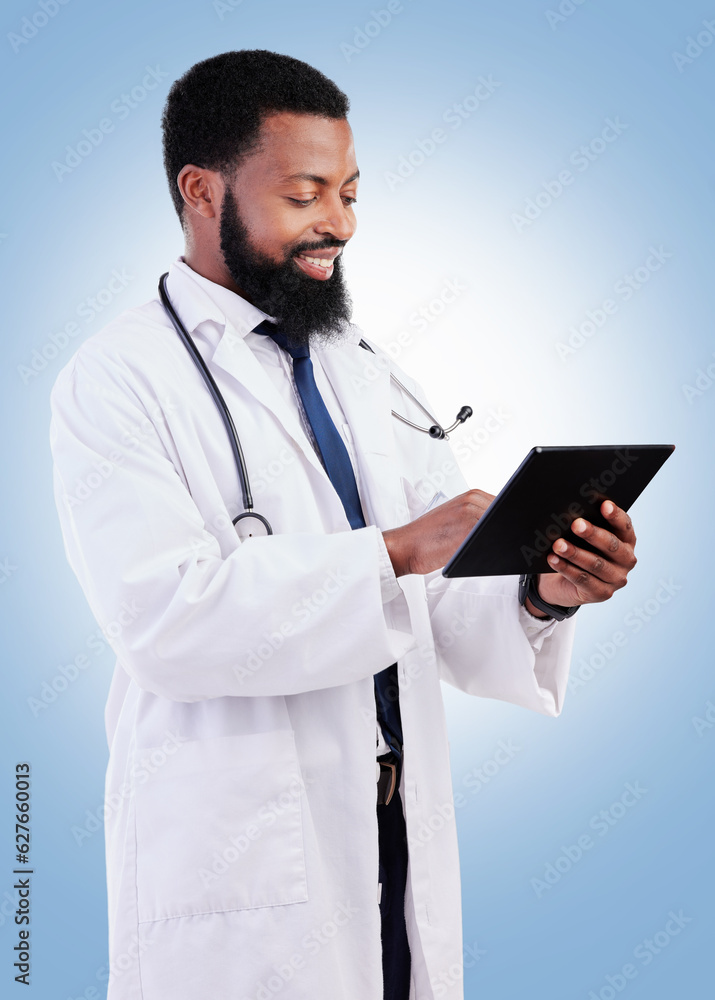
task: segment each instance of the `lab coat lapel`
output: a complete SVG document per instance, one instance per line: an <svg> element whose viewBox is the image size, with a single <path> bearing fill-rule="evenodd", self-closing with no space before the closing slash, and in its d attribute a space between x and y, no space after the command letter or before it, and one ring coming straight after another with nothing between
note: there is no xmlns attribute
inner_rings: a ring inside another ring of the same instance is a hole
<svg viewBox="0 0 715 1000"><path fill-rule="evenodd" d="M224 332L211 361L234 379L260 403L273 413L285 431L314 468L327 479L324 469L295 413L289 408L272 381L244 340L228 320Z"/></svg>
<svg viewBox="0 0 715 1000"><path fill-rule="evenodd" d="M333 349L325 349L320 352L320 360L341 404L353 439L356 458L360 474L362 490L366 497L372 522L384 529L404 522L405 502L400 482L394 475L394 435L392 426L389 365L378 356L352 342Z"/></svg>
<svg viewBox="0 0 715 1000"><path fill-rule="evenodd" d="M270 378L245 342L241 333L231 320L198 282L194 280L186 267L181 268L173 264L169 272L168 289L176 310L191 335L202 323L211 322L223 331L212 356L207 360L224 371L276 417L295 445L314 469L330 484L322 465L294 412L288 407Z"/></svg>
<svg viewBox="0 0 715 1000"><path fill-rule="evenodd" d="M348 526L348 521L341 501L297 416L286 403L270 378L244 340L228 320L224 333L213 356L213 363L222 369L274 415L284 431L315 472L313 483L316 499L324 511L331 510L335 530L345 530Z"/></svg>

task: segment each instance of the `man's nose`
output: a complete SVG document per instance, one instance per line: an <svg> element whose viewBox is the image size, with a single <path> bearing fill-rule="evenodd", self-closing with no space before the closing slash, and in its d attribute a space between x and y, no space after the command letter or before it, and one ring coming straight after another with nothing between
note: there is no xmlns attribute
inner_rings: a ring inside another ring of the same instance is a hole
<svg viewBox="0 0 715 1000"><path fill-rule="evenodd" d="M313 226L315 232L323 236L330 235L339 240L349 240L354 234L356 227L356 223L353 215L339 198L334 204L326 205L327 211L322 219Z"/></svg>

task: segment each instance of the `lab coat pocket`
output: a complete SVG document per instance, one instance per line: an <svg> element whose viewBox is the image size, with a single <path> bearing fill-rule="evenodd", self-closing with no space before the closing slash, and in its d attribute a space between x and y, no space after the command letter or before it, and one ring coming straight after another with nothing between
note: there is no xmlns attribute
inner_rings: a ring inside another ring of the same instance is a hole
<svg viewBox="0 0 715 1000"><path fill-rule="evenodd" d="M142 922L214 912L290 904L307 900L302 827L302 800L304 792L292 731L276 731L182 742L158 767L146 767L152 749L135 752L134 764L136 811L138 921Z"/></svg>
<svg viewBox="0 0 715 1000"><path fill-rule="evenodd" d="M408 508L410 520L414 520L449 499L441 490L435 492L432 484L426 479L421 480L414 486L403 477L402 484Z"/></svg>

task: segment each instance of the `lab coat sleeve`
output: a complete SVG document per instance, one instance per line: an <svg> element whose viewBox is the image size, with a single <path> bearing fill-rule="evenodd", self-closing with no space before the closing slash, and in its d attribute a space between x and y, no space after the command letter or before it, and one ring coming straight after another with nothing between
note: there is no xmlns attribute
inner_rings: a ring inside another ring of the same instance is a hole
<svg viewBox="0 0 715 1000"><path fill-rule="evenodd" d="M383 604L387 604L402 593L381 531L377 533L379 553L380 577L381 592Z"/></svg>
<svg viewBox="0 0 715 1000"><path fill-rule="evenodd" d="M206 526L168 449L134 391L81 352L59 377L52 393L51 443L55 465L55 494L68 558L101 627L113 622L110 640L123 667L142 689L174 700L188 702L218 697L288 695L347 683L367 677L389 665L414 644L413 636L387 627L383 610L379 531L373 527L327 535L291 534L248 539L222 557L217 539Z"/></svg>
<svg viewBox="0 0 715 1000"><path fill-rule="evenodd" d="M552 716L560 714L567 684L575 622L573 618L543 626L522 609L518 601L518 578L513 576L468 578L449 581L435 573L426 584L436 652L442 679L469 694L506 701Z"/></svg>

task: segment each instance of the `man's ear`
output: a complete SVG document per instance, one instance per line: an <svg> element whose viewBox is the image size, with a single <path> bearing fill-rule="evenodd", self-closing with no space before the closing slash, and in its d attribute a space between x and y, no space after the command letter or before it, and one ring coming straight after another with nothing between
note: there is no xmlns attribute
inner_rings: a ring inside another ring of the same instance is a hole
<svg viewBox="0 0 715 1000"><path fill-rule="evenodd" d="M190 164L183 167L177 177L177 185L188 210L184 215L187 222L186 216L195 213L206 219L218 217L225 187L223 178L219 172Z"/></svg>

